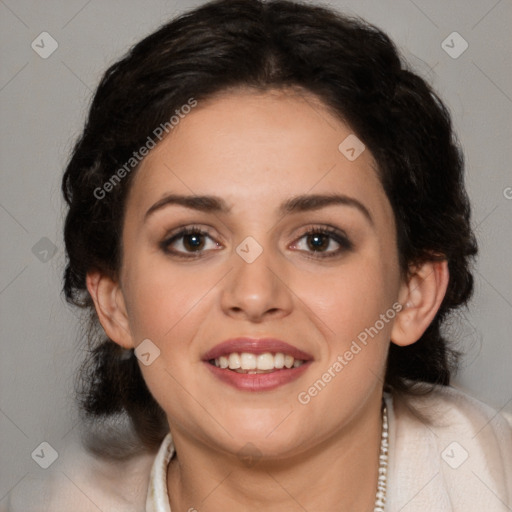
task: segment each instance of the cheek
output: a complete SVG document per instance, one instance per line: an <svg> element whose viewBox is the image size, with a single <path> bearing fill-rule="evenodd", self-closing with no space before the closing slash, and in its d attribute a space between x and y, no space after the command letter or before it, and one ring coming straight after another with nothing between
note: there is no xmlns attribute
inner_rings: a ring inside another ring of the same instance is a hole
<svg viewBox="0 0 512 512"><path fill-rule="evenodd" d="M128 297L127 306L131 330L136 338L145 337L163 341L174 330L176 325L188 314L201 299L213 284L213 276L205 276L201 277L198 273L173 269L160 258L147 258L142 257L131 261L126 274L126 293Z"/></svg>
<svg viewBox="0 0 512 512"><path fill-rule="evenodd" d="M376 320L392 306L398 290L397 270L386 264L385 259L370 256L358 255L348 264L324 276L315 277L305 283L307 288L300 294L307 300L307 305L313 310L332 332L331 336L339 335L343 338L356 336L361 330L374 324ZM298 283L303 281L302 277L295 286L302 286Z"/></svg>
<svg viewBox="0 0 512 512"><path fill-rule="evenodd" d="M348 264L331 273L327 279L320 279L316 288L310 287L316 292L308 295L303 291L301 295L308 297L307 305L320 320L316 323L327 341L324 346L310 383L314 387L317 378L321 380L320 389L327 381L330 389L314 400L317 407L327 407L333 395L356 407L357 403L370 394L383 376L392 325L396 314L392 306L395 302L398 289L398 271L393 262L392 254L385 259L377 249L359 255ZM313 394L317 392L316 388L311 390Z"/></svg>
<svg viewBox="0 0 512 512"><path fill-rule="evenodd" d="M339 404L341 413L345 411L356 411L371 397L384 378L384 372L392 324L395 314L392 299L384 287L376 284L377 275L368 272L347 275L333 280L330 294L331 302L327 301L324 293L321 309L315 309L315 297L311 298L310 306L322 321L316 324L322 326L326 342L323 346L318 360L311 369L310 378L297 397L301 407L306 404L311 418L316 416L324 418L326 428L330 425L334 428L340 418L335 414L326 414L326 410L331 410L333 402Z"/></svg>
<svg viewBox="0 0 512 512"><path fill-rule="evenodd" d="M128 311L130 326L136 345L145 339L151 340L159 350L158 357L149 365L139 364L144 379L151 393L164 410L173 412L174 421L186 421L186 416L180 416L181 411L190 411L190 395L184 388L199 396L198 385L195 381L197 376L194 370L199 363L195 354L191 349L191 343L194 339L201 320L206 318L208 310L207 293L218 279L192 272L169 271L169 265L153 263L147 266L142 258L139 262L132 261L127 277L130 284L129 288L130 296Z"/></svg>

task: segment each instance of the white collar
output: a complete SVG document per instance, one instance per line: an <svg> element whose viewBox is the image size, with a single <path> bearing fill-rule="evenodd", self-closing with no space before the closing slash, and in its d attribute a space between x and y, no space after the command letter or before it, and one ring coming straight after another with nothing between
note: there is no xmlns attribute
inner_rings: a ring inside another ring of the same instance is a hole
<svg viewBox="0 0 512 512"><path fill-rule="evenodd" d="M170 504L167 489L167 470L169 462L175 452L170 431L164 439L155 458L151 471L147 496L146 501L146 512L171 512Z"/></svg>

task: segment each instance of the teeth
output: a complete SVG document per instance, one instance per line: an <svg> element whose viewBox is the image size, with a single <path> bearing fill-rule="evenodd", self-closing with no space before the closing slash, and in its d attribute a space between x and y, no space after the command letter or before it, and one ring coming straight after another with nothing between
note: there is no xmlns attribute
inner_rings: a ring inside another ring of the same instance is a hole
<svg viewBox="0 0 512 512"><path fill-rule="evenodd" d="M249 373L257 373L250 370L256 370L267 371L286 367L287 369L296 368L302 365L305 361L301 360L295 360L293 356L282 353L273 354L269 352L258 355L244 352L245 353L232 353L228 355L219 357L214 360L215 366L224 369L228 368L232 370L240 370L249 371Z"/></svg>
<svg viewBox="0 0 512 512"><path fill-rule="evenodd" d="M229 361L229 368L232 369L237 369L241 367L241 363L239 354L235 353L231 353L233 354L230 354L228 359Z"/></svg>
<svg viewBox="0 0 512 512"><path fill-rule="evenodd" d="M269 370L274 369L274 356L270 353L265 353L257 356L257 368L260 370Z"/></svg>
<svg viewBox="0 0 512 512"><path fill-rule="evenodd" d="M246 370L252 370L257 368L257 360L256 355L249 353L242 353L240 357L241 361L241 369Z"/></svg>
<svg viewBox="0 0 512 512"><path fill-rule="evenodd" d="M285 355L284 359L284 363L285 367L289 369L290 368L292 367L294 362L294 358L292 356L286 355Z"/></svg>

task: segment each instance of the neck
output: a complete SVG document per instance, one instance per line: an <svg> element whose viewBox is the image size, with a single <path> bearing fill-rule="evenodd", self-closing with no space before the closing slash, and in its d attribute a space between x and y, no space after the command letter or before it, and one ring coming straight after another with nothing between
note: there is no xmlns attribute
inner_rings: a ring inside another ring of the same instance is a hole
<svg viewBox="0 0 512 512"><path fill-rule="evenodd" d="M348 425L299 455L277 460L267 460L263 457L252 463L242 461L235 455L214 450L196 442L178 431L173 431L173 440L180 459L174 458L169 465L167 477L172 512L190 511L209 512L238 509L243 505L244 511L293 512L301 510L321 510L327 512L354 511L369 512L373 511L377 486L381 429L381 402L378 396Z"/></svg>

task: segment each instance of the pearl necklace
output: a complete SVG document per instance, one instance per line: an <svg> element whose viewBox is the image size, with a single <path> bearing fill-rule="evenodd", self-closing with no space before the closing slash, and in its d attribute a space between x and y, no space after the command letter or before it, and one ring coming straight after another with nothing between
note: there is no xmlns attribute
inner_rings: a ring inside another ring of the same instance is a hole
<svg viewBox="0 0 512 512"><path fill-rule="evenodd" d="M387 474L388 456L388 418L386 404L383 401L382 414L382 428L379 460L378 481L377 490L374 508L374 512L384 512L386 500Z"/></svg>

